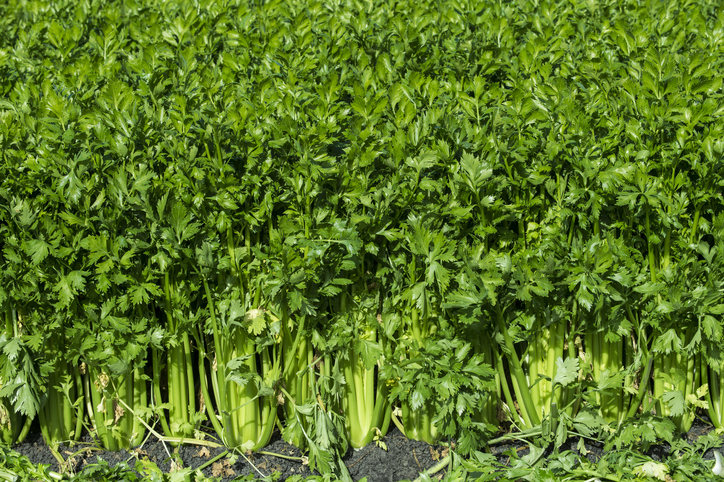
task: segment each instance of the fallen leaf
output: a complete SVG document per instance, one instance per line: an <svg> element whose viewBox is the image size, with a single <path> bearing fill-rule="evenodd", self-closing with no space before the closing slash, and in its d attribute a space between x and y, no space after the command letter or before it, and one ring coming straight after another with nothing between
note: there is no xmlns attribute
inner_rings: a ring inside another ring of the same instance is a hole
<svg viewBox="0 0 724 482"><path fill-rule="evenodd" d="M440 458L440 454L438 450L433 449L433 447L429 447L429 449L431 457L434 461L438 461Z"/></svg>
<svg viewBox="0 0 724 482"><path fill-rule="evenodd" d="M125 412L123 408L120 404L117 399L114 399L113 403L114 409L114 423L117 424L124 414Z"/></svg>

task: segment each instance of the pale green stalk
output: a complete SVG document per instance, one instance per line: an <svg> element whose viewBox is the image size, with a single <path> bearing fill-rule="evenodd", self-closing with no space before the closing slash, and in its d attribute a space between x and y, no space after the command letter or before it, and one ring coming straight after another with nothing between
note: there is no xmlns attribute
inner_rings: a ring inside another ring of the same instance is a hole
<svg viewBox="0 0 724 482"><path fill-rule="evenodd" d="M708 390L706 394L706 400L708 404L708 411L712 424L718 429L724 428L724 385L721 380L721 374L710 367L705 357L701 357L702 385L708 385Z"/></svg>
<svg viewBox="0 0 724 482"><path fill-rule="evenodd" d="M511 367L511 374L513 386L525 426L524 428L531 428L539 425L541 421L535 409L535 405L528 386L528 380L522 368L520 360L516 352L513 340L506 327L500 307L496 307L496 317L499 329L504 338L505 354Z"/></svg>
<svg viewBox="0 0 724 482"><path fill-rule="evenodd" d="M5 398L0 398L0 441L8 445L22 442L29 432L32 421L29 417L25 417L17 413L11 403ZM9 337L15 337L19 336L15 310L11 309L10 305L6 303L4 314L5 334ZM0 389L2 386L2 379L0 379Z"/></svg>
<svg viewBox="0 0 724 482"><path fill-rule="evenodd" d="M276 418L274 398L270 397L260 400L256 385L251 381L242 386L234 382L226 382L228 361L243 356L250 357L244 362L251 373L259 373L256 351L253 341L241 327L230 333L222 332L217 319L212 294L207 280L203 279L204 288L210 312L216 365L210 376L216 400L216 408L221 416L221 421L216 420L216 414L211 404L207 385L205 365L202 360L206 357L205 352L201 354L200 368L202 392L211 416L213 426L227 447L257 450L268 444ZM265 347L261 354L261 367L264 372L264 380L270 385L276 380L279 370L271 361L269 349ZM203 332L198 336L203 339Z"/></svg>
<svg viewBox="0 0 724 482"><path fill-rule="evenodd" d="M176 337L177 345L169 347L166 354L167 358L167 383L170 403L168 428L170 428L169 436L190 436L194 428L190 426L192 414L196 413L194 383L191 352L188 332L182 332L178 322L174 316L172 302L172 291L175 287L169 271L164 274L164 291L166 307L166 314L169 333Z"/></svg>
<svg viewBox="0 0 724 482"><path fill-rule="evenodd" d="M661 399L667 392L678 391L682 393L685 401L687 396L695 394L696 389L700 386L701 372L700 354L686 355L673 351L667 354L660 353L654 354L654 389L653 396L656 401L657 413L667 416L671 416L671 411L669 406ZM680 432L688 432L694 420L694 414L687 410L684 415L672 416L673 421ZM685 375L672 383L664 378L665 373L674 377L677 370ZM684 339L687 344L693 335L691 327L685 335Z"/></svg>

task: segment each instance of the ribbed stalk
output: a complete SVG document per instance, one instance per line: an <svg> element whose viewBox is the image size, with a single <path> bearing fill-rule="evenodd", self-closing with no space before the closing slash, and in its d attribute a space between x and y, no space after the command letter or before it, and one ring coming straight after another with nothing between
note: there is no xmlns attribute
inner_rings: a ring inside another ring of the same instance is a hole
<svg viewBox="0 0 724 482"><path fill-rule="evenodd" d="M237 441L240 445L249 441L255 445L259 437L259 427L261 423L260 403L257 399L258 391L256 385L252 382L248 382L242 387L232 383L237 392L235 399L229 400L231 406L235 410L237 426L240 432ZM235 335L236 341L236 351L231 356L250 356L244 363L251 373L258 373L255 352L255 348L251 340L249 340L243 330L237 330ZM236 409L234 405L240 407Z"/></svg>
<svg viewBox="0 0 724 482"><path fill-rule="evenodd" d="M712 424L718 429L724 428L724 385L721 380L721 374L710 367L704 356L701 360L702 385L708 384L708 390L706 396L706 400L708 404L708 411Z"/></svg>
<svg viewBox="0 0 724 482"><path fill-rule="evenodd" d="M228 362L240 357L247 357L244 363L250 373L260 373L255 346L243 327L237 327L230 333L220 328L217 318L214 301L207 279L203 283L209 309L212 328L216 368L211 370L210 377L216 403L216 408L221 417L221 421L215 420L216 414L209 395L205 363L201 361L199 365L201 376L201 389L211 415L213 427L228 447L258 450L269 442L276 417L275 399L271 397L259 399L257 385L251 381L242 386L235 382L227 382ZM261 352L261 368L264 379L270 386L278 378L279 368L272 361L268 347ZM207 357L205 351L201 355L202 360ZM199 340L204 335L200 331ZM199 344L204 349L205 343Z"/></svg>
<svg viewBox="0 0 724 482"><path fill-rule="evenodd" d="M223 403L224 407L218 407L222 417L222 425L224 430L222 439L227 446L233 444L235 438L232 427L232 422L230 414L225 408L228 400L226 378L225 352L221 333L219 329L216 317L215 307L208 282L205 278L203 282L209 308L213 337L215 357L215 365L212 369L211 375L215 398L219 404ZM217 382L221 379L221 383Z"/></svg>
<svg viewBox="0 0 724 482"><path fill-rule="evenodd" d="M9 400L4 397L0 399L0 441L8 445L21 442L28 433L32 420L17 413ZM16 337L19 335L16 322L16 314L7 303L4 310L4 332L8 338ZM0 378L0 389L4 380Z"/></svg>
<svg viewBox="0 0 724 482"><path fill-rule="evenodd" d="M77 417L82 416L82 405L75 409L66 398L64 393L55 388L61 385L64 380L64 375L70 372L71 387L69 394L72 401L76 399L76 379L71 368L62 361L57 361L53 372L48 376L48 397L46 402L39 412L39 419L41 431L48 445L56 446L60 443L78 439L80 435L77 425Z"/></svg>
<svg viewBox="0 0 724 482"><path fill-rule="evenodd" d="M161 405L163 402L161 395L161 382L162 376L159 351L155 348L152 348L152 355L153 381L152 383L153 391L153 395L155 400L155 404ZM163 415L159 417L161 422L162 427L165 434L169 434L172 433L168 424L167 417Z"/></svg>
<svg viewBox="0 0 724 482"><path fill-rule="evenodd" d="M586 350L592 366L594 381L600 381L602 373L607 369L611 377L622 371L624 365L623 354L623 339L612 342L606 342L604 332L591 328L585 332L585 342ZM626 417L624 399L625 395L622 386L610 394L596 393L596 400L600 408L601 416L609 423L620 423Z"/></svg>
<svg viewBox="0 0 724 482"><path fill-rule="evenodd" d="M520 360L516 352L513 340L508 331L504 321L502 312L498 306L496 316L499 329L504 338L505 354L509 361L512 371L511 375L513 386L525 426L524 428L531 428L540 425L540 418L536 412L530 390L527 384L527 378L522 368Z"/></svg>
<svg viewBox="0 0 724 482"><path fill-rule="evenodd" d="M192 434L193 428L191 424L191 414L195 412L194 379L193 380L192 361L188 333L181 333L178 321L174 316L172 300L173 281L167 271L164 278L164 290L166 305L166 315L169 332L175 336L178 344L167 348L167 383L170 407L169 412L169 425L170 431L169 436L188 436Z"/></svg>
<svg viewBox="0 0 724 482"><path fill-rule="evenodd" d="M313 361L310 357L314 354L309 348L309 341L301 336L304 331L305 317L300 318L298 327L294 327L288 313L288 308L283 306L281 323L283 331L282 348L284 360L283 379L289 393L295 403L285 403L285 413L288 420L296 418L295 405L300 406L310 399L311 394L309 370L303 370ZM291 439L291 443L300 448L304 447L306 442L304 437L298 433ZM305 432L307 428L306 420L302 419L300 422ZM303 371L305 372L300 376L296 374Z"/></svg>
<svg viewBox="0 0 724 482"><path fill-rule="evenodd" d="M439 436L439 430L432 423L432 415L435 411L434 400L426 400L420 408L416 410L412 409L407 401L402 403L403 421L406 436L411 439L416 440L421 440L431 444L436 443ZM414 340L416 341L419 346L423 346L427 339L430 330L428 316L426 312L422 317L412 299L409 304L410 320L410 324ZM415 279L415 259L413 256L410 268L410 277L412 283ZM417 356L418 352L413 352L409 354L411 359Z"/></svg>
<svg viewBox="0 0 724 482"><path fill-rule="evenodd" d="M405 434L408 439L425 441L430 444L436 443L439 437L439 430L431 424L432 415L434 411L434 406L430 401L426 401L419 409L413 410L407 402L401 404L403 423L405 430Z"/></svg>
<svg viewBox="0 0 724 482"><path fill-rule="evenodd" d="M368 370L362 364L360 360L354 358L351 352L349 358L340 361L346 382L345 388L344 409L346 417L347 429L351 445L355 448L362 448L371 441L375 434L374 428L378 429L384 434L389 424L389 415L391 408L387 400L387 386L383 383L375 387L375 372L374 368Z"/></svg>
<svg viewBox="0 0 724 482"><path fill-rule="evenodd" d="M58 443L79 439L80 434L78 417L82 417L82 404L78 404L78 408L74 408L72 404L76 401L79 389L78 384L77 368L71 365L63 359L57 358L54 363L52 372L48 375L47 388L47 399L45 405L39 410L39 419L41 431L47 443L52 446L57 446ZM51 335L46 346L47 354L52 356L65 352L65 341L63 335ZM66 380L69 384L68 397L59 389Z"/></svg>
<svg viewBox="0 0 724 482"><path fill-rule="evenodd" d="M269 443L275 423L277 419L277 406L275 397L271 396L264 398L261 402L261 417L259 421L261 431L255 445L252 449L253 451L261 449ZM261 354L261 360L262 376L267 386L273 386L280 376L280 371L278 363L275 364L272 355L272 347L265 347Z"/></svg>
<svg viewBox="0 0 724 482"><path fill-rule="evenodd" d="M340 358L338 362L340 369L345 377L343 408L345 418L346 428L350 443L355 448L361 448L368 444L375 437L375 427L384 435L389 427L389 416L392 411L387 399L387 388L384 383L375 385L375 367L367 370L360 359L356 357L353 349L348 349L346 358ZM339 313L348 313L349 305L347 293L341 293L339 300ZM369 340L376 340L377 333L375 327L367 327L362 337ZM367 321L362 316L357 318L358 323L363 324ZM325 371L329 370L325 362ZM349 316L358 316L353 313Z"/></svg>
<svg viewBox="0 0 724 482"><path fill-rule="evenodd" d="M474 341L474 348L476 353L483 355L485 363L487 363L496 371L495 380L496 392L488 394L482 406L479 410L475 418L479 422L491 424L497 426L498 424L498 410L499 400L501 393L501 378L498 371L498 359L493 341L487 334L483 334Z"/></svg>
<svg viewBox="0 0 724 482"><path fill-rule="evenodd" d="M119 402L121 400L134 412L147 406L146 383L141 377L142 373L140 369L136 368L121 376L112 379L103 371L94 367L89 367L84 381L86 404L92 424L101 443L106 449L114 451L128 448L138 445L142 442L145 432L145 428L139 420Z"/></svg>
<svg viewBox="0 0 724 482"><path fill-rule="evenodd" d="M207 370L205 362L207 354L206 349L206 345L204 341L204 336L203 329L199 326L198 333L198 346L200 351L198 359L201 391L206 409L209 413L208 417L211 422L214 429L219 436L223 443L225 443L225 436L223 428L216 415L208 387L208 383ZM211 379L215 379L212 367ZM218 401L217 391L214 391L215 395Z"/></svg>
<svg viewBox="0 0 724 482"><path fill-rule="evenodd" d="M673 351L669 354L659 353L654 355L654 397L656 401L657 413L666 416L671 416L671 408L661 399L665 394L672 391L678 391L682 393L685 401L688 395L694 394L699 385L701 377L700 353L687 356ZM673 421L680 432L688 432L695 418L692 413L687 412L683 415L672 416ZM667 374L676 378L677 374L685 374L673 383L663 377ZM685 343L689 343L694 329L688 329L685 338Z"/></svg>
<svg viewBox="0 0 724 482"><path fill-rule="evenodd" d="M135 411L139 408L146 408L148 405L148 398L146 381L143 378L143 370L136 366L133 371L133 381L134 387L132 397L133 405L128 405ZM142 422L131 414L125 415L130 423L130 446L133 447L140 445L144 438L146 429Z"/></svg>

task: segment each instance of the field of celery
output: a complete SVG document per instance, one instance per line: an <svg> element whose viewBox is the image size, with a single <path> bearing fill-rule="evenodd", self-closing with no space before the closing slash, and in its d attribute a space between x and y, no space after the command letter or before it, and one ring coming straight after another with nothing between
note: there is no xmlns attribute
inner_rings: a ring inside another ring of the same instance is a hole
<svg viewBox="0 0 724 482"><path fill-rule="evenodd" d="M491 480L485 451L498 442L519 439L531 444L528 467L534 467L575 437L582 452L590 441L621 451L677 439L699 419L720 434L724 427L724 9L707 0L324 0L7 0L0 4L0 423L0 444L20 443L35 426L52 449L90 435L106 450L129 449L154 436L173 446L197 444L223 448L236 456L260 451L277 431L306 455L310 468L329 478L352 480L341 457L350 449L380 443L393 425L409 439L446 445L464 480ZM695 480L704 463L664 472L677 480ZM665 478L651 467L631 476ZM572 470L583 462L555 460ZM635 458L620 466L643 467Z"/></svg>

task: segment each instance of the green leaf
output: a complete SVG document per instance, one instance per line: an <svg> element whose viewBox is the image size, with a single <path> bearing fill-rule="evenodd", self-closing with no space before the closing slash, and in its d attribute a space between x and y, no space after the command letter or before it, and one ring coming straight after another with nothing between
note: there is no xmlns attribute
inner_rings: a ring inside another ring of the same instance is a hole
<svg viewBox="0 0 724 482"><path fill-rule="evenodd" d="M666 464L652 461L647 461L642 464L635 467L633 471L634 474L645 477L651 477L659 480L666 481L668 475L669 469Z"/></svg>
<svg viewBox="0 0 724 482"><path fill-rule="evenodd" d="M578 377L579 365L579 358L568 358L564 360L562 357L558 357L556 361L556 373L553 379L553 386L560 385L564 387L576 381Z"/></svg>
<svg viewBox="0 0 724 482"><path fill-rule="evenodd" d="M26 251L31 257L34 265L39 265L48 255L52 246L43 239L35 239L28 242L26 247Z"/></svg>
<svg viewBox="0 0 724 482"><path fill-rule="evenodd" d="M665 403L668 409L671 416L677 416L684 415L686 411L686 402L684 394L680 391L668 391L663 394L662 397L663 402Z"/></svg>
<svg viewBox="0 0 724 482"><path fill-rule="evenodd" d="M622 387L625 376L625 372L621 371L617 373L611 374L610 369L604 369L601 373L601 375L597 381L597 389L602 391L606 390L615 389L619 389Z"/></svg>
<svg viewBox="0 0 724 482"><path fill-rule="evenodd" d="M244 323L247 328L249 333L251 333L256 336L264 332L267 326L267 316L269 316L267 313L260 309L253 309L246 312L244 319Z"/></svg>
<svg viewBox="0 0 724 482"><path fill-rule="evenodd" d="M58 293L60 300L60 307L68 307L74 296L78 295L85 287L85 277L90 273L83 271L75 270L62 277L54 287L54 291Z"/></svg>
<svg viewBox="0 0 724 482"><path fill-rule="evenodd" d="M652 347L652 351L660 353L668 354L675 351L677 352L681 350L682 346L682 341L675 328L670 328L656 338Z"/></svg>
<svg viewBox="0 0 724 482"><path fill-rule="evenodd" d="M375 341L364 339L359 339L355 341L355 353L358 354L366 370L371 370L378 362L381 359L383 351L381 345Z"/></svg>
<svg viewBox="0 0 724 482"><path fill-rule="evenodd" d="M417 390L413 390L410 396L410 405L413 410L418 410L424 405L425 399L421 392Z"/></svg>
<svg viewBox="0 0 724 482"><path fill-rule="evenodd" d="M573 420L573 425L576 431L582 435L588 437L595 437L599 432L602 427L606 425L606 422L597 414L590 410L583 410L576 415L576 416Z"/></svg>

